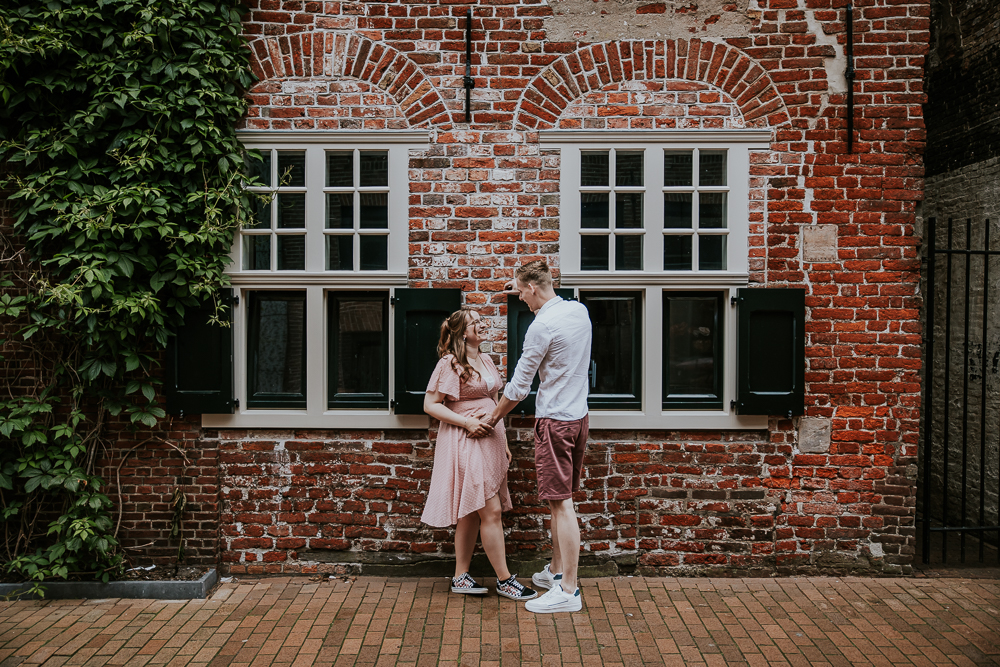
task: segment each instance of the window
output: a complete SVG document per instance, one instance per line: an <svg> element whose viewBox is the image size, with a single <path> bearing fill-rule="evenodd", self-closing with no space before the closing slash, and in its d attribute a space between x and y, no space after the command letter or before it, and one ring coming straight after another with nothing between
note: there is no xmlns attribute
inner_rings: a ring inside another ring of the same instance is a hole
<svg viewBox="0 0 1000 667"><path fill-rule="evenodd" d="M251 162L253 178L248 189L257 194L254 222L240 231L232 252L231 277L235 292L232 320L234 395L239 404L232 415L204 415L205 426L290 427L406 427L426 424L424 415L403 415L394 409L393 344L394 297L406 288L408 240L408 161L410 149L426 149L427 132L384 133L314 132L244 132L240 138L260 156Z"/></svg>
<svg viewBox="0 0 1000 667"><path fill-rule="evenodd" d="M761 417L737 415L731 403L736 393L736 314L731 301L748 282L749 172L751 150L766 150L771 133L754 131L687 132L541 131L542 144L560 150L561 287L572 289L589 309L594 328L590 401L592 423L595 427L762 428L767 424Z"/></svg>

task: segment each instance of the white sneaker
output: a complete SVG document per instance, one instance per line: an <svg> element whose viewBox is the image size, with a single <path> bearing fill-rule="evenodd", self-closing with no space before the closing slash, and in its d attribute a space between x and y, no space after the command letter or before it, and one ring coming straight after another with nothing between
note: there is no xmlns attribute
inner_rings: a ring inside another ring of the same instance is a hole
<svg viewBox="0 0 1000 667"><path fill-rule="evenodd" d="M551 572L550 568L550 564L546 564L541 572L533 574L532 579L533 584L540 588L546 589L546 590L550 589L555 585L561 582L562 577L562 573L556 574Z"/></svg>
<svg viewBox="0 0 1000 667"><path fill-rule="evenodd" d="M582 598L578 587L573 593L565 592L560 584L556 583L553 588L539 598L526 602L525 607L529 612L540 613L573 612L582 610Z"/></svg>

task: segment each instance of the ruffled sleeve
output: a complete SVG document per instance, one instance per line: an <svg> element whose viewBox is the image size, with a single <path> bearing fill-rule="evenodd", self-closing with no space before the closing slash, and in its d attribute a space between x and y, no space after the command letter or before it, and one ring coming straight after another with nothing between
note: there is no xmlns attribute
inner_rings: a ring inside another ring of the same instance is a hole
<svg viewBox="0 0 1000 667"><path fill-rule="evenodd" d="M435 391L444 394L449 400L456 401L460 399L460 377L452 365L453 355L447 355L440 359L435 368L429 381L427 388L427 392Z"/></svg>

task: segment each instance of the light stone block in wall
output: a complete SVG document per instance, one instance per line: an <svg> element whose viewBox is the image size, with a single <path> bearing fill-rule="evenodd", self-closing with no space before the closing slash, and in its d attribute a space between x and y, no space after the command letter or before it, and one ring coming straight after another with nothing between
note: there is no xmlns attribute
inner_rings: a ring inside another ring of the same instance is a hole
<svg viewBox="0 0 1000 667"><path fill-rule="evenodd" d="M800 453L828 453L830 449L832 426L831 419L823 417L802 417L799 421L798 446Z"/></svg>
<svg viewBox="0 0 1000 667"><path fill-rule="evenodd" d="M837 261L839 258L837 250L837 225L802 225L801 230L803 261L808 262L824 262Z"/></svg>

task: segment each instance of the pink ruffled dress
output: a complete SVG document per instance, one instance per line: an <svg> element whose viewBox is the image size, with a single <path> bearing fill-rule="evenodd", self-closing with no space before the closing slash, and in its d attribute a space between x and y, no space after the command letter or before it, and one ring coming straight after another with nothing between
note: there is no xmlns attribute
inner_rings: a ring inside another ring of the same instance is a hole
<svg viewBox="0 0 1000 667"><path fill-rule="evenodd" d="M484 507L488 499L499 493L503 511L510 510L512 506L507 485L506 434L501 420L487 437L471 439L464 428L441 422L435 447L433 471L427 501L420 521L435 527L455 526L459 519ZM445 397L444 405L459 415L468 416L481 409L491 412L497 403L492 399L493 388L499 387L500 376L491 359L486 355L481 356L491 377L490 384L474 372L467 382L461 382L460 375L452 366L453 354L440 359L430 379L427 390L441 392Z"/></svg>

